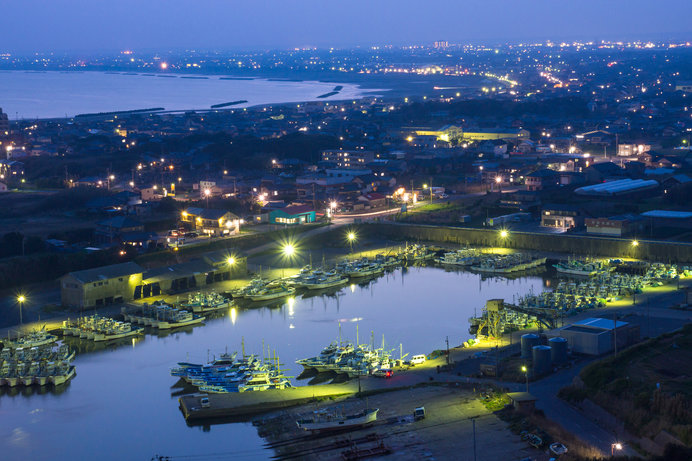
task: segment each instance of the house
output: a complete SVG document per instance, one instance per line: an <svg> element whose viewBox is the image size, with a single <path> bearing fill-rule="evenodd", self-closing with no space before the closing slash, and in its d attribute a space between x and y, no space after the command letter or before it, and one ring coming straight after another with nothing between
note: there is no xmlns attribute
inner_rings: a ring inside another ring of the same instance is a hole
<svg viewBox="0 0 692 461"><path fill-rule="evenodd" d="M60 279L62 305L84 308L88 307L109 305L133 300L136 286L141 284L143 268L132 261L118 264L68 273Z"/></svg>
<svg viewBox="0 0 692 461"><path fill-rule="evenodd" d="M276 224L297 225L315 222L316 218L316 212L310 205L294 205L279 209L270 211L269 216L269 223Z"/></svg>
<svg viewBox="0 0 692 461"><path fill-rule="evenodd" d="M678 174L670 177L662 181L661 185L666 189L669 189L681 185L692 183L692 178L684 174Z"/></svg>
<svg viewBox="0 0 692 461"><path fill-rule="evenodd" d="M189 207L181 213L181 223L188 231L194 231L213 236L217 236L230 235L238 233L241 222L238 216L226 210L200 208L198 207Z"/></svg>
<svg viewBox="0 0 692 461"><path fill-rule="evenodd" d="M577 228L582 226L584 222L584 218L582 210L577 206L562 204L544 205L541 214L541 227L549 227L558 228L563 230Z"/></svg>
<svg viewBox="0 0 692 461"><path fill-rule="evenodd" d="M495 156L498 156L506 154L508 149L508 143L502 140L497 139L493 140L487 140L480 142L478 147L481 152L491 154Z"/></svg>
<svg viewBox="0 0 692 461"><path fill-rule="evenodd" d="M126 216L116 216L97 223L95 233L96 240L102 243L109 243L122 242L123 235L129 233L137 233L144 232L144 226L139 220Z"/></svg>
<svg viewBox="0 0 692 461"><path fill-rule="evenodd" d="M610 144L615 139L612 133L602 130L595 130L575 135L576 141L588 144Z"/></svg>
<svg viewBox="0 0 692 461"><path fill-rule="evenodd" d="M599 163L595 163L586 168L584 172L586 176L587 182L597 183L598 182L602 182L609 178L624 176L624 170L613 162L601 162Z"/></svg>
<svg viewBox="0 0 692 461"><path fill-rule="evenodd" d="M620 215L620 216L589 218L585 219L586 230L588 234L604 235L618 237L629 235L641 230L643 226L643 219L634 215Z"/></svg>
<svg viewBox="0 0 692 461"><path fill-rule="evenodd" d="M357 198L360 201L362 201L372 208L377 208L386 206L386 196L374 192L370 192L372 193L365 194Z"/></svg>
<svg viewBox="0 0 692 461"><path fill-rule="evenodd" d="M536 191L541 190L559 185L560 178L558 172L548 169L541 169L531 173L525 177L525 181L528 191Z"/></svg>
<svg viewBox="0 0 692 461"><path fill-rule="evenodd" d="M9 180L13 178L18 178L23 177L24 173L24 163L15 160L7 159L2 159L0 162L0 179L5 179Z"/></svg>

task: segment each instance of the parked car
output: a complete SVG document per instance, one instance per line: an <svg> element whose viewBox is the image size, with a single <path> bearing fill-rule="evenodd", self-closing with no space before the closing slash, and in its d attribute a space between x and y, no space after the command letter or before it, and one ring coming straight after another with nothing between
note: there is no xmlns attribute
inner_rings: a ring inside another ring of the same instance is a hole
<svg viewBox="0 0 692 461"><path fill-rule="evenodd" d="M372 376L376 377L389 378L393 375L393 371L390 369L379 369L372 372Z"/></svg>

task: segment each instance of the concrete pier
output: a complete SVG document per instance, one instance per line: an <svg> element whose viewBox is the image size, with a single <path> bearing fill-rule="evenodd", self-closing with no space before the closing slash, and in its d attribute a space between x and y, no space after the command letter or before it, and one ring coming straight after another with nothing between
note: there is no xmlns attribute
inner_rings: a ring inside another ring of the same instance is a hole
<svg viewBox="0 0 692 461"><path fill-rule="evenodd" d="M341 384L330 384L290 388L281 390L277 389L258 392L228 393L217 394L213 393L198 393L179 397L180 408L186 420L193 421L216 418L226 418L246 416L292 406L301 405L317 399L352 395L358 392L358 381L354 381ZM203 408L201 404L201 397L207 397L210 406Z"/></svg>

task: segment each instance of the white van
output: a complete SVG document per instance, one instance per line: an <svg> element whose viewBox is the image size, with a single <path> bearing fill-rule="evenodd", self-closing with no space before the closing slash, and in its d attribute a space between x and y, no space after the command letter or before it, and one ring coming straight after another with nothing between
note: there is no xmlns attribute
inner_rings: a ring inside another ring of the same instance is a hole
<svg viewBox="0 0 692 461"><path fill-rule="evenodd" d="M412 365L416 365L425 363L426 359L425 355L416 355L411 358L410 362Z"/></svg>

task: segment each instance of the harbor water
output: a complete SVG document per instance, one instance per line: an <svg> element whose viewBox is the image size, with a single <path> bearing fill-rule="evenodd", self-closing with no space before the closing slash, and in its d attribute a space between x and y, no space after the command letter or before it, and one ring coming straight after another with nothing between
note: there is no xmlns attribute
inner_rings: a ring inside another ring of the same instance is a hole
<svg viewBox="0 0 692 461"><path fill-rule="evenodd" d="M375 347L381 347L383 334L386 349L394 349L393 356L398 359L400 343L408 356L445 348L445 338L449 337L450 347L469 339L468 318L480 312L487 299L502 298L511 302L514 296L541 292L545 282L540 276L520 277L512 280L438 268L414 267L396 270L370 282L346 286L331 296L296 297L269 308L231 309L199 326L158 334L152 331L141 337L104 345L72 340L70 344L79 344L79 351L74 363L78 374L69 384L58 390L41 390L37 387L0 391L0 441L4 459L54 460L59 459L97 459L101 460L150 459L155 455L174 456L194 455L194 459L215 459L212 454L220 454L237 459L269 459L274 452L263 448L263 442L250 422L242 422L189 428L178 408L176 381L168 372L179 361L203 362L224 351L240 351L243 337L246 353L261 355L263 340L265 350L276 351L289 376L299 376L302 367L294 363L296 359L317 355L324 346L338 339L340 324L342 340L355 341L358 324L360 343L369 343L374 335ZM307 385L306 381L293 379L293 385Z"/></svg>

